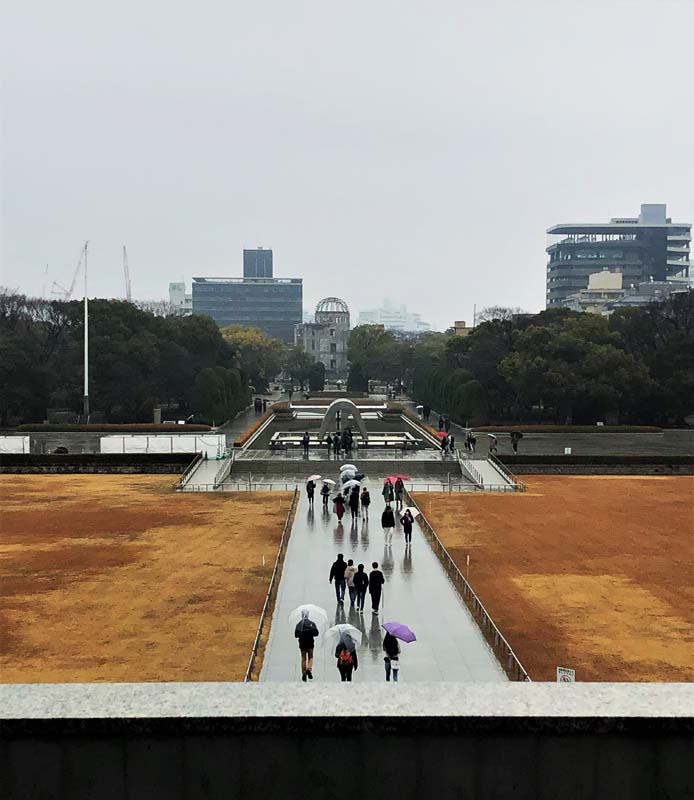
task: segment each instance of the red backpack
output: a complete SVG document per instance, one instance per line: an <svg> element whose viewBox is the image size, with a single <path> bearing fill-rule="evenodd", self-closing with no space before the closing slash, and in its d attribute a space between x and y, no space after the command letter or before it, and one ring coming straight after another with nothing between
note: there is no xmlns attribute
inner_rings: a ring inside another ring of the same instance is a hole
<svg viewBox="0 0 694 800"><path fill-rule="evenodd" d="M346 649L341 650L338 658L338 662L340 666L345 667L351 666L353 662L352 655L350 651Z"/></svg>

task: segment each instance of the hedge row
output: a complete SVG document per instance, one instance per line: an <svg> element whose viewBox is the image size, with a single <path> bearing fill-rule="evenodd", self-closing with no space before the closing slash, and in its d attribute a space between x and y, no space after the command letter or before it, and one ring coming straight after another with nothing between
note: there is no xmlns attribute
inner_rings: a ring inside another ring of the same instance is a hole
<svg viewBox="0 0 694 800"><path fill-rule="evenodd" d="M234 440L234 447L242 447L261 426L275 413L275 409L278 404L274 404L272 408L270 408L245 429L241 435Z"/></svg>
<svg viewBox="0 0 694 800"><path fill-rule="evenodd" d="M129 433L137 432L158 433L181 433L208 432L212 429L208 425L194 424L177 425L173 424L138 423L128 424L116 424L105 423L101 424L22 424L15 429L19 432L48 433L53 432L79 432L90 433L107 432L112 433L116 432Z"/></svg>
<svg viewBox="0 0 694 800"><path fill-rule="evenodd" d="M522 454L516 455L504 454L501 459L504 464L513 470L514 466L527 465L622 465L626 466L645 465L694 465L694 455L528 455Z"/></svg>
<svg viewBox="0 0 694 800"><path fill-rule="evenodd" d="M662 433L664 429L654 426L614 425L594 426L586 425L522 424L514 425L485 426L475 427L475 431L495 433L509 433L513 431L518 431L522 433Z"/></svg>

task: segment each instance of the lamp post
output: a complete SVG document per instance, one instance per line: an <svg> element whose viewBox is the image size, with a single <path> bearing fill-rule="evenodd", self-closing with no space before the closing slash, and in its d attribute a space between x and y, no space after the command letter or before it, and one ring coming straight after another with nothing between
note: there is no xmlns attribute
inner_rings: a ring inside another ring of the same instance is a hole
<svg viewBox="0 0 694 800"><path fill-rule="evenodd" d="M88 361L89 350L88 347L88 298L87 294L88 282L88 269L87 260L88 240L84 246L84 381L83 404L83 411L86 423L89 421L90 410L89 397L89 384Z"/></svg>

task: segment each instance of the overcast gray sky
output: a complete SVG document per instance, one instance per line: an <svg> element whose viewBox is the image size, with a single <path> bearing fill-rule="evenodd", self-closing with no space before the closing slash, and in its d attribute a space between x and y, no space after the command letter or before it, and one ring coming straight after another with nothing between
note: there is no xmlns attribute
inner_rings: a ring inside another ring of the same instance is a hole
<svg viewBox="0 0 694 800"><path fill-rule="evenodd" d="M168 281L200 275L240 276L243 247L273 247L276 276L304 277L304 307L309 311L322 296L339 295L356 311L379 305L384 297L407 305L441 330L457 319L471 320L473 304L544 308L545 229L554 223L636 215L641 202L666 202L675 221L694 221L694 190L692 185L694 0L374 0L346 3L275 0L271 2L93 2L31 0L12 4L4 16L2 227L3 284L35 295L54 280L68 286L83 240L91 240L91 289L100 296L124 296L120 249L127 244L134 295L144 298L166 297Z"/></svg>

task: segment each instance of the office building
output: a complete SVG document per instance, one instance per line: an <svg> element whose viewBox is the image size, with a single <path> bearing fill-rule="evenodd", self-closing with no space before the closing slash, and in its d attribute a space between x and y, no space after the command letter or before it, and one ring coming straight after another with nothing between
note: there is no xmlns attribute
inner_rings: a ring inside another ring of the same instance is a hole
<svg viewBox="0 0 694 800"><path fill-rule="evenodd" d="M381 325L387 330L411 333L422 333L430 330L431 326L427 323L423 322L419 314L408 312L405 305L396 307L388 300L384 300L382 308L359 312L358 325L372 324Z"/></svg>
<svg viewBox="0 0 694 800"><path fill-rule="evenodd" d="M651 281L664 283L670 278L688 278L691 235L691 223L674 223L667 217L665 204L644 204L637 218L614 218L608 223L582 223L555 225L547 231L549 236L546 293L546 307L561 306L568 297L588 288L590 275L603 270L621 273L623 285L628 287Z"/></svg>
<svg viewBox="0 0 694 800"><path fill-rule="evenodd" d="M273 250L259 247L254 250L248 249L244 249L243 254L243 278L273 278Z"/></svg>
<svg viewBox="0 0 694 800"><path fill-rule="evenodd" d="M294 342L294 326L302 321L303 287L301 278L273 278L272 250L259 250L244 251L244 278L214 277L194 277L192 287L192 309L194 314L203 314L212 317L220 327L239 325L258 328L267 335L290 344ZM265 277L246 276L246 268L249 273L265 272ZM258 256L255 261L249 257L246 263L246 253Z"/></svg>
<svg viewBox="0 0 694 800"><path fill-rule="evenodd" d="M169 302L171 314L186 316L192 314L192 294L186 293L185 282L171 282L169 285Z"/></svg>
<svg viewBox="0 0 694 800"><path fill-rule="evenodd" d="M324 364L327 377L341 377L348 372L347 351L350 329L350 313L347 304L339 298L331 297L321 300L316 306L315 321L297 325L295 329L295 343L302 345L305 352Z"/></svg>

